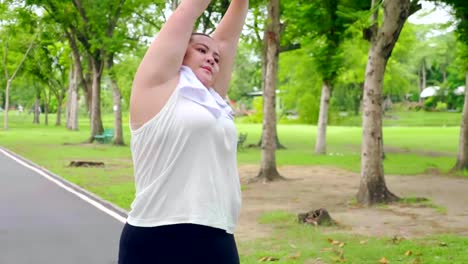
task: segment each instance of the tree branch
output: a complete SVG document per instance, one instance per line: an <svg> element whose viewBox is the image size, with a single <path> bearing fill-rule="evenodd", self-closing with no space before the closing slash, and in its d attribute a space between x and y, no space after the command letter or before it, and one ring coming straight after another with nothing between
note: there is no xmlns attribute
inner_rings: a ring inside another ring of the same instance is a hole
<svg viewBox="0 0 468 264"><path fill-rule="evenodd" d="M372 0L371 5L371 12L372 10L371 21L372 25L369 27L364 29L363 32L363 38L368 41L371 41L373 37L377 35L378 29L378 15L380 6L382 2L382 0ZM379 3L376 2L379 1Z"/></svg>
<svg viewBox="0 0 468 264"><path fill-rule="evenodd" d="M120 0L119 5L116 9L115 13L111 20L109 22L107 31L107 35L108 37L112 37L114 29L115 29L117 22L118 21L124 4L125 4L125 0Z"/></svg>
<svg viewBox="0 0 468 264"><path fill-rule="evenodd" d="M296 50L301 48L301 44L299 43L293 43L295 44L290 44L286 46L280 46L279 51L279 53L291 51Z"/></svg>
<svg viewBox="0 0 468 264"><path fill-rule="evenodd" d="M81 4L81 1L79 0L74 0L72 1L74 5L83 19L86 25L87 26L88 26L89 20L87 17L87 16L84 9L83 8Z"/></svg>
<svg viewBox="0 0 468 264"><path fill-rule="evenodd" d="M410 6L409 15L410 16L422 8L422 4L419 3L419 0L413 0L410 2Z"/></svg>
<svg viewBox="0 0 468 264"><path fill-rule="evenodd" d="M5 42L5 46L3 62L5 75L5 79L8 80L9 78L9 76L7 66L8 47L8 44L9 40L8 38Z"/></svg>
<svg viewBox="0 0 468 264"><path fill-rule="evenodd" d="M16 76L16 75L24 62L30 51L31 50L34 43L38 35L38 32L37 32L34 37L34 38L31 42L28 48L21 61L15 70L13 74L9 80L13 80Z"/></svg>

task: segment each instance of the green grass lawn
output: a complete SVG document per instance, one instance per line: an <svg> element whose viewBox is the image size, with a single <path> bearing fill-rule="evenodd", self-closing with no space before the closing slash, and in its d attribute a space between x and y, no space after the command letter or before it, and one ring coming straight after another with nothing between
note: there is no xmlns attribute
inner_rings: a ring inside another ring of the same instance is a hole
<svg viewBox="0 0 468 264"><path fill-rule="evenodd" d="M390 111L385 114L383 121L383 126L403 126L408 127L431 126L435 127L448 126L460 126L461 118L461 113L453 112L427 112L422 110L420 111L410 111L412 112L404 111ZM362 126L362 115L355 116L351 115L350 116L335 118L331 120L335 125L344 126Z"/></svg>
<svg viewBox="0 0 468 264"><path fill-rule="evenodd" d="M121 147L98 144L82 144L89 136L89 121L85 118L80 118L80 131L68 131L62 126L55 126L55 116L49 116L49 125L39 124L32 124L32 115L11 113L10 118L9 130L0 129L0 145L5 147L25 157L59 175L111 201L124 208L129 208L133 196L132 163L129 145L130 138L128 126L128 117L124 114L124 135L126 146ZM423 173L428 170L436 170L446 174L455 163L459 133L459 126L406 127L392 126L384 128L384 142L386 149L386 158L384 162L384 169L386 174L414 175ZM288 148L277 151L277 163L280 168L284 165L316 165L333 166L356 172L360 172L360 150L362 131L360 127L350 126L330 126L327 131L327 155L317 155L313 153L317 127L310 125L291 124L277 126L280 142ZM237 123L238 132L248 133L245 145L256 144L260 139L261 125ZM259 164L261 157L260 148L245 148L238 153L238 164ZM102 161L106 163L105 169L95 168L72 168L67 166L74 160ZM104 115L103 120L105 128L113 128L113 115ZM4 117L0 112L1 121ZM431 115L440 113L425 113Z"/></svg>
<svg viewBox="0 0 468 264"><path fill-rule="evenodd" d="M468 263L467 238L452 235L436 236L393 242L387 238L368 238L343 234L337 230L334 235L309 227L301 226L294 223L294 216L284 213L273 213L258 221L275 227L276 232L271 238L239 244L242 263L258 263L260 259L270 257L279 259L275 263L321 263L315 262L319 258L326 263L377 263L384 257L391 263ZM80 131L68 131L62 126L56 128L54 116L50 116L50 125L46 126L42 123L38 125L32 124L32 115L10 113L10 130L0 129L0 145L17 153L47 169L123 208L128 209L133 198L134 192L132 163L129 145L128 119L126 114L123 121L126 146L121 147L98 144L82 144L89 136L89 124L86 118L80 119ZM387 124L384 128L384 141L387 157L384 163L385 174L396 174L404 177L423 173L428 170L436 170L446 174L455 163L458 142L460 113L418 113L398 113L400 119L392 119L393 124ZM360 148L362 131L350 117L350 126L330 126L327 131L327 141L328 155L315 155L313 152L316 134L316 127L311 125L291 124L278 126L279 139L288 149L277 151L277 163L281 172L281 165L321 165L337 167L356 172L360 171ZM258 143L261 132L261 124L236 123L238 131L248 134L245 145ZM246 148L238 153L238 164L259 164L261 156L259 148ZM68 166L72 160L102 161L106 164L105 168L73 168ZM104 125L107 129L113 127L112 115L104 115ZM344 246L332 244L328 239L344 242ZM0 112L0 121L4 117Z"/></svg>
<svg viewBox="0 0 468 264"><path fill-rule="evenodd" d="M350 235L340 232L340 228L324 228L329 232L323 232L322 228L316 228L309 225L298 225L295 216L287 212L277 211L265 214L258 220L262 223L271 225L276 229L270 239L262 239L240 244L239 249L241 256L241 263L249 264L258 263L262 260L275 260L275 263L338 263L371 264L385 263L384 259L391 263L398 263L413 264L417 263L432 264L457 264L468 263L468 238L454 235L447 235L429 236L410 240L399 237L393 238L382 237L378 238Z"/></svg>

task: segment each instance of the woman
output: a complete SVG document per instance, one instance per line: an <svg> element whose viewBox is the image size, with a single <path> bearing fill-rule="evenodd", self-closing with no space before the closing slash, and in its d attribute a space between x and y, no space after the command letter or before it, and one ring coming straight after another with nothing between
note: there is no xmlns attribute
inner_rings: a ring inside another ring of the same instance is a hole
<svg viewBox="0 0 468 264"><path fill-rule="evenodd" d="M119 263L240 263L233 234L239 214L241 199L236 157L237 135L230 108L223 99L227 93L238 42L248 9L248 0L232 0L225 15L211 37L206 35L192 32L196 20L210 4L209 0L184 0L161 29L145 55L135 75L130 102L130 121L132 136L131 148L134 163L136 195L120 240Z"/></svg>

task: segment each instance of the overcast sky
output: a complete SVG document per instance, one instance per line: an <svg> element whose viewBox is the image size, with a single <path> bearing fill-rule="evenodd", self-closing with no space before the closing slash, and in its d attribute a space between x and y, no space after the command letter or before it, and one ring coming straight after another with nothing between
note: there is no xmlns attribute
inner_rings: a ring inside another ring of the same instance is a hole
<svg viewBox="0 0 468 264"><path fill-rule="evenodd" d="M448 22L453 19L450 13L450 7L446 6L435 6L433 2L421 1L422 9L417 12L409 17L408 19L411 23L418 24L444 23Z"/></svg>

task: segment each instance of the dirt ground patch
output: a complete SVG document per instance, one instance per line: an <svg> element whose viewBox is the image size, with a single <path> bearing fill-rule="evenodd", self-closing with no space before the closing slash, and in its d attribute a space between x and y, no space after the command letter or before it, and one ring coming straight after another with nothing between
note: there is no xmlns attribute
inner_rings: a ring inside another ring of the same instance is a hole
<svg viewBox="0 0 468 264"><path fill-rule="evenodd" d="M394 193L401 197L424 197L430 199L434 205L444 208L445 213L432 208L413 205L394 205L372 208L361 208L357 206L353 206L351 201L357 192L360 178L359 174L335 168L315 166L288 166L278 167L279 171L288 181L268 183L253 183L247 184L247 180L256 176L259 170L259 166L251 165L244 165L239 167L239 172L242 184L246 186L243 192L243 202L239 224L235 234L238 241L245 241L268 236L272 233L268 225L258 224L258 219L262 213L277 210L283 210L296 214L325 207L332 217L343 227L340 231L372 236L384 236L413 237L431 234L452 233L468 236L468 179L447 177L438 175L401 176L387 175L386 180L388 188Z"/></svg>

